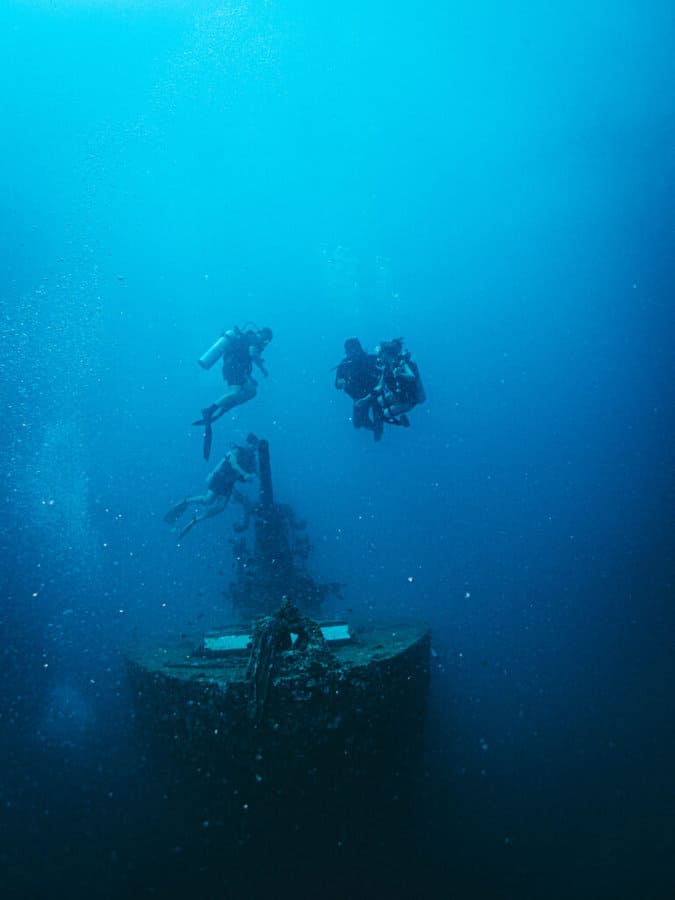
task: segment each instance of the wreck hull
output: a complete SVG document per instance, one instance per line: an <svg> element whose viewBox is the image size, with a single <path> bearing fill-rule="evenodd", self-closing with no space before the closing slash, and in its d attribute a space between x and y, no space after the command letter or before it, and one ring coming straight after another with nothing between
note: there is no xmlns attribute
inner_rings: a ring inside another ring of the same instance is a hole
<svg viewBox="0 0 675 900"><path fill-rule="evenodd" d="M418 765L421 751L429 678L430 634L425 626L405 624L366 628L342 645L330 648L335 665L320 668L311 662L275 676L265 700L263 714L252 720L246 653L210 658L195 654L189 642L129 654L128 666L139 724L177 778L181 771L190 779L208 783L211 790L236 788L238 795L303 794L314 790L339 792L342 785L399 777Z"/></svg>

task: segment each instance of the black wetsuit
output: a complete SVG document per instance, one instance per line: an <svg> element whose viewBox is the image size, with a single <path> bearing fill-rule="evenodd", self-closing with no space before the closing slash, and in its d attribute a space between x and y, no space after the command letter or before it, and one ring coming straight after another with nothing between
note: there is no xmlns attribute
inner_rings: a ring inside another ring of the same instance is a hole
<svg viewBox="0 0 675 900"><path fill-rule="evenodd" d="M374 429L375 425L369 414L372 404L367 402L360 404L358 402L372 393L377 385L380 373L378 368L376 356L362 350L344 358L338 366L336 372L335 384L338 389L343 389L354 401L352 421L355 428L365 427L370 430Z"/></svg>
<svg viewBox="0 0 675 900"><path fill-rule="evenodd" d="M258 334L252 331L242 332L237 331L230 339L223 358L222 373L224 380L230 385L243 385L252 374L252 360L250 350L251 346L258 346Z"/></svg>
<svg viewBox="0 0 675 900"><path fill-rule="evenodd" d="M234 469L226 457L213 472L208 482L208 488L216 494L229 497L237 481L245 481L240 473ZM255 454L253 450L247 447L238 447L236 451L237 463L243 470L251 474L255 472Z"/></svg>

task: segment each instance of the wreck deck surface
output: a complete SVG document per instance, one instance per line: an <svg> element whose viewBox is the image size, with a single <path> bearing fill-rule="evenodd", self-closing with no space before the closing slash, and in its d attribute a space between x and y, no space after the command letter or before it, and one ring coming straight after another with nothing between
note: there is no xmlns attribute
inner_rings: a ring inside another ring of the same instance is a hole
<svg viewBox="0 0 675 900"><path fill-rule="evenodd" d="M225 688L229 685L244 681L248 660L248 652L205 657L197 652L198 638L194 635L161 645L141 646L131 649L128 653L129 661L144 670L148 674L160 674L166 677L193 682L205 682ZM356 671L376 663L387 663L396 659L421 643L429 641L429 628L422 624L400 623L387 623L356 630L349 641L330 646L331 652L345 672ZM218 630L228 632L228 626Z"/></svg>

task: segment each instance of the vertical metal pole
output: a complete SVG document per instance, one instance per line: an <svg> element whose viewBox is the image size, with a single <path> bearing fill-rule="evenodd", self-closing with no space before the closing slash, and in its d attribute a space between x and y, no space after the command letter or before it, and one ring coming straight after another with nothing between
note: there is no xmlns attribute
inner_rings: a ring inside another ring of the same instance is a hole
<svg viewBox="0 0 675 900"><path fill-rule="evenodd" d="M258 446L259 469L260 485L260 502L263 509L268 510L272 508L273 504L273 492L270 461L269 444L267 440L260 440Z"/></svg>

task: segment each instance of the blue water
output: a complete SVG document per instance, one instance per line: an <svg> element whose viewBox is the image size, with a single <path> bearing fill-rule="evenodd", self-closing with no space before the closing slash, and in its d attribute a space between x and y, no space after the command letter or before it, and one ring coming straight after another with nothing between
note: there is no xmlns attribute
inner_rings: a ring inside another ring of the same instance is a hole
<svg viewBox="0 0 675 900"><path fill-rule="evenodd" d="M253 430L270 440L277 496L308 520L317 574L346 583L345 602L357 617L423 618L433 627L434 649L425 796L410 822L410 843L424 850L418 897L666 898L675 894L673 740L673 311L675 192L675 12L671 2L565 2L347 3L89 0L6 0L0 12L1 107L0 192L1 547L0 872L4 897L88 896L99 878L118 896L152 896L163 856L151 837L161 819L161 789L145 780L122 657L130 642L201 627L224 616L232 511L194 530L180 546L161 518L171 502L202 487L207 468L192 420L221 390L218 369L202 372L195 361L222 329L250 319L275 331L258 397L216 424L215 455ZM420 365L428 397L405 430L390 428L379 445L351 427L349 399L334 390L332 369L353 334L367 346L402 334ZM355 875L354 896L378 896L373 875Z"/></svg>

